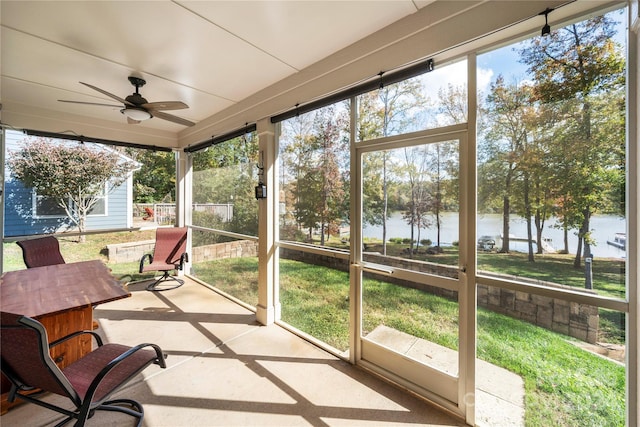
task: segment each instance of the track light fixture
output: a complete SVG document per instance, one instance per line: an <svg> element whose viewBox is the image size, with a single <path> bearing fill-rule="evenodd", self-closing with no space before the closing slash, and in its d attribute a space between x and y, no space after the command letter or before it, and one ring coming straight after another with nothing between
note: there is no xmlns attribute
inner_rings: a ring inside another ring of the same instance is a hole
<svg viewBox="0 0 640 427"><path fill-rule="evenodd" d="M541 32L541 36L546 36L550 34L551 30L551 29L548 23L548 14L555 9L548 8L546 9L538 15L544 15L545 17L545 24L542 29Z"/></svg>

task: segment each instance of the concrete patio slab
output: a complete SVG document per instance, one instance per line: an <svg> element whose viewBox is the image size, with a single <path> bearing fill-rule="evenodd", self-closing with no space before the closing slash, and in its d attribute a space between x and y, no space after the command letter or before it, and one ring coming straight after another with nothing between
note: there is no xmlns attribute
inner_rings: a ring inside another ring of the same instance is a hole
<svg viewBox="0 0 640 427"><path fill-rule="evenodd" d="M188 279L182 288L164 292L146 292L143 283L129 285L133 297L98 306L93 314L101 327L97 331L107 339L133 345L143 342L153 342L161 346L167 357L168 369L151 366L115 395L135 399L144 404L145 414L143 425L148 427L247 426L461 426L465 423L423 400L359 369L302 339L277 325L259 326L253 313L202 285ZM0 418L2 427L43 427L55 424L63 416L31 404L21 404ZM98 412L88 423L89 427L135 425L132 418L118 413ZM64 402L60 396L50 395L46 399L56 402Z"/></svg>

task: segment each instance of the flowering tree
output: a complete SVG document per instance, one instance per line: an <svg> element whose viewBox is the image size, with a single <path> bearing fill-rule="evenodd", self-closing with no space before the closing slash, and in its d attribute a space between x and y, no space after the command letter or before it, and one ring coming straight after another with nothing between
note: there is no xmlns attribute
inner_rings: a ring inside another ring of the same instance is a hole
<svg viewBox="0 0 640 427"><path fill-rule="evenodd" d="M133 163L127 161L116 152L90 144L78 144L43 138L26 139L22 148L8 156L7 164L14 177L19 180L27 187L34 188L39 195L54 199L82 234L86 228L86 217L100 197L116 188L125 181L128 175L135 167ZM84 235L81 234L79 241L84 242Z"/></svg>

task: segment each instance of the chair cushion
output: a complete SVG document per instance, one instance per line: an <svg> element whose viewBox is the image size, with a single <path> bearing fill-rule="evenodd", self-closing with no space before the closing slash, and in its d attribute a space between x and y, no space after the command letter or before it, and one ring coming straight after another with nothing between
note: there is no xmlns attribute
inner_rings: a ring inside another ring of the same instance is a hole
<svg viewBox="0 0 640 427"><path fill-rule="evenodd" d="M178 265L170 264L166 263L161 260L156 262L155 259L152 263L144 265L142 269L142 272L151 271L167 271L174 270L178 268Z"/></svg>
<svg viewBox="0 0 640 427"><path fill-rule="evenodd" d="M60 252L59 243L55 237L51 236L47 236L42 238L20 241L15 242L22 248L23 254L23 260L28 268L60 264L65 264L65 261Z"/></svg>
<svg viewBox="0 0 640 427"><path fill-rule="evenodd" d="M105 344L63 369L63 372L75 389L80 397L84 399L91 383L101 370L112 360L129 350L131 347L118 344ZM101 401L131 377L143 369L156 358L156 353L151 350L144 349L136 352L121 363L107 374L99 386L92 400L94 401Z"/></svg>
<svg viewBox="0 0 640 427"><path fill-rule="evenodd" d="M186 251L187 229L186 227L174 227L172 228L158 228L156 231L156 240L153 257L154 261L161 262L168 264L179 264L181 256Z"/></svg>

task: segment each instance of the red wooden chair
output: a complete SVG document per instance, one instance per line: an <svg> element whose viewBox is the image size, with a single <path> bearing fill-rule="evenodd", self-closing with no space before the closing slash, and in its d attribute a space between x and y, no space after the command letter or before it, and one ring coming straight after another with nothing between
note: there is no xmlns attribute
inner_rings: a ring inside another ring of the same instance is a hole
<svg viewBox="0 0 640 427"><path fill-rule="evenodd" d="M8 399L10 403L18 398L66 415L65 419L56 426L61 426L74 419L78 421L74 425L80 427L99 410L119 411L137 418L140 427L143 416L143 409L140 403L130 399L117 399L109 400L110 396L153 362L160 365L163 369L167 366L162 351L156 344L143 344L133 347L110 343L104 344L99 335L91 331L79 331L49 344L46 330L40 322L25 316L2 312L1 319L0 347L2 372L12 383ZM58 367L50 356L49 348L81 334L91 334L95 339L97 346L94 350L62 369ZM75 408L71 410L51 404L38 398L41 392L53 393L69 398Z"/></svg>
<svg viewBox="0 0 640 427"><path fill-rule="evenodd" d="M143 220L152 220L154 216L154 210L148 207L146 207L144 208L146 217L143 217Z"/></svg>
<svg viewBox="0 0 640 427"><path fill-rule="evenodd" d="M16 242L22 249L24 264L29 268L59 264L65 264L65 261L61 254L58 240L52 236L48 236L40 238L20 241Z"/></svg>
<svg viewBox="0 0 640 427"><path fill-rule="evenodd" d="M185 282L169 274L174 270L183 270L185 262L188 262L188 254L186 253L187 227L176 227L174 228L156 228L156 241L153 254L146 254L141 258L139 272L142 273L148 271L162 271L164 275L146 287L147 290L154 291L161 291L178 288Z"/></svg>

